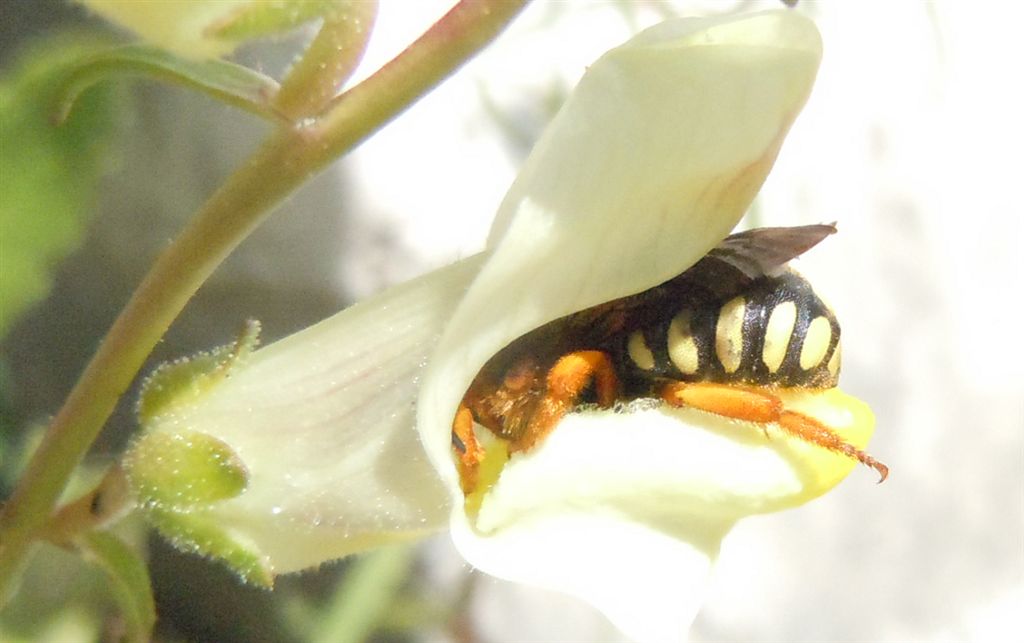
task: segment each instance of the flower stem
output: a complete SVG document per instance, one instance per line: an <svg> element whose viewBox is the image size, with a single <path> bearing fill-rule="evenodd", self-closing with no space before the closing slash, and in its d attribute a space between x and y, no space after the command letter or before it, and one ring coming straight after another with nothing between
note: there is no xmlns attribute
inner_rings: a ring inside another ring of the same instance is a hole
<svg viewBox="0 0 1024 643"><path fill-rule="evenodd" d="M190 221L186 228L161 254L122 311L51 424L0 517L0 606L9 598L28 549L50 517L73 470L84 457L121 396L125 392L152 349L182 308L225 257L267 216L273 207L326 165L361 142L447 76L501 32L529 0L463 0L414 43L367 80L335 100L313 126L279 131L231 176Z"/></svg>
<svg viewBox="0 0 1024 643"><path fill-rule="evenodd" d="M376 16L378 5L377 0L363 0L359 2L341 2L324 17L320 30L302 57L292 68L283 82L274 100L276 108L294 121L317 115L335 96L343 84L352 74L365 52Z"/></svg>
<svg viewBox="0 0 1024 643"><path fill-rule="evenodd" d="M368 79L335 99L319 120L317 127L322 136L322 158L328 161L370 135L388 118L382 115L392 114L418 99L494 38L530 0L462 0L431 28ZM381 114L381 120L359 118L359 113L365 111ZM452 56L458 61L454 66Z"/></svg>

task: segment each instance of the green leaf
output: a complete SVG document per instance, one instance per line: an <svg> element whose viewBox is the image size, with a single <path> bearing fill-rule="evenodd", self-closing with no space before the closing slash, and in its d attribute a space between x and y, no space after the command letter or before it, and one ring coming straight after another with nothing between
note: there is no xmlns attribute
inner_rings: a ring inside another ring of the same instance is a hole
<svg viewBox="0 0 1024 643"><path fill-rule="evenodd" d="M77 64L61 88L55 107L55 117L59 122L66 118L76 100L83 91L100 81L120 75L137 75L165 81L200 91L228 104L273 121L283 122L283 117L273 107L272 100L278 89L278 84L271 78L241 65L217 59L207 60L185 60L163 50L153 47L130 45L115 48L93 54Z"/></svg>
<svg viewBox="0 0 1024 643"><path fill-rule="evenodd" d="M2 244L0 255L0 337L4 334L27 308L47 295L57 263L80 244L87 214L94 199L97 180L109 163L116 118L116 99L109 87L83 95L78 113L62 127L55 128L48 117L52 111L56 90L66 79L74 62L106 45L97 41L62 37L41 42L24 52L0 81L0 237Z"/></svg>
<svg viewBox="0 0 1024 643"><path fill-rule="evenodd" d="M273 1L254 2L246 4L229 17L208 30L217 37L227 40L239 41L283 33L315 18L331 16L345 9L354 0L271 0Z"/></svg>
<svg viewBox="0 0 1024 643"><path fill-rule="evenodd" d="M235 342L186 358L161 364L146 379L143 383L137 408L137 414L140 423L144 428L153 424L156 420L196 401L231 373L258 345L260 325L256 320L248 320Z"/></svg>
<svg viewBox="0 0 1024 643"><path fill-rule="evenodd" d="M127 640L141 643L149 640L156 619L156 615L149 574L146 565L131 548L115 536L106 532L92 532L85 535L79 543L85 554L103 568L110 580L109 588L121 610L124 618Z"/></svg>
<svg viewBox="0 0 1024 643"><path fill-rule="evenodd" d="M201 513L182 514L156 509L146 513L149 520L172 545L185 552L202 554L221 561L241 577L243 581L259 586L269 588L273 586L274 574L269 562L255 545L223 528L208 516Z"/></svg>
<svg viewBox="0 0 1024 643"><path fill-rule="evenodd" d="M143 507L174 511L188 511L237 496L244 491L248 483L248 471L243 463L226 443L208 434L193 432L176 434L157 432L146 434L134 443L125 456L123 464L132 488Z"/></svg>

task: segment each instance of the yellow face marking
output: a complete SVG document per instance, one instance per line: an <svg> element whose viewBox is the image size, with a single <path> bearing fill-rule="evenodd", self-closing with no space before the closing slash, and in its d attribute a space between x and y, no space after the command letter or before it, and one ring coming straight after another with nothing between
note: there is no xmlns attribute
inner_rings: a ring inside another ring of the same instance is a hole
<svg viewBox="0 0 1024 643"><path fill-rule="evenodd" d="M819 365L827 352L831 339L831 326L827 318L820 316L812 320L807 329L800 355L800 365L802 369L807 370Z"/></svg>
<svg viewBox="0 0 1024 643"><path fill-rule="evenodd" d="M724 369L728 373L734 372L739 368L742 358L743 342L742 329L745 312L745 300L742 296L738 296L726 303L721 309L716 328L716 354Z"/></svg>
<svg viewBox="0 0 1024 643"><path fill-rule="evenodd" d="M633 362L640 368L644 370L650 370L654 368L655 364L653 353L649 348L641 331L635 331L630 335L627 346L628 353Z"/></svg>
<svg viewBox="0 0 1024 643"><path fill-rule="evenodd" d="M841 365L841 340L836 345L835 349L827 367L830 374L833 378L839 377L838 376Z"/></svg>
<svg viewBox="0 0 1024 643"><path fill-rule="evenodd" d="M762 359L770 373L776 373L784 360L786 355L796 321L797 310L795 302L787 301L777 305L770 314L766 328L764 346L762 354Z"/></svg>
<svg viewBox="0 0 1024 643"><path fill-rule="evenodd" d="M699 350L696 342L692 334L691 325L692 311L687 310L678 314L672 321L668 330L667 339L669 358L682 374L695 374L699 367Z"/></svg>

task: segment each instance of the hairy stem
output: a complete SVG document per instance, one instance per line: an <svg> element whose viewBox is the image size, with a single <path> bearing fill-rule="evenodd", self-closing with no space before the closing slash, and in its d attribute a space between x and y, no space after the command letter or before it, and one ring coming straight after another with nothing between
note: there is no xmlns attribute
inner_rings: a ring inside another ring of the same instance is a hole
<svg viewBox="0 0 1024 643"><path fill-rule="evenodd" d="M69 478L90 447L122 394L126 391L144 361L181 309L226 256L267 216L273 207L326 165L355 146L446 77L501 32L528 0L463 0L427 32L374 75L334 101L312 127L280 131L237 170L192 219L186 228L162 253L122 311L51 424L0 517L0 606L9 598L29 545L50 517Z"/></svg>
<svg viewBox="0 0 1024 643"><path fill-rule="evenodd" d="M275 98L275 107L294 121L316 115L331 101L355 69L365 52L377 12L378 0L362 0L358 2L339 3L338 8L324 16L324 21L317 35L303 56L290 70Z"/></svg>

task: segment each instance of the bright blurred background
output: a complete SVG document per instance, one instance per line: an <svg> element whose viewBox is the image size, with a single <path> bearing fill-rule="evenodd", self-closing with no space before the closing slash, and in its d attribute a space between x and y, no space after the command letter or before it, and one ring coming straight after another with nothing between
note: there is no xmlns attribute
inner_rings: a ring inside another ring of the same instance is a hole
<svg viewBox="0 0 1024 643"><path fill-rule="evenodd" d="M1024 205L1014 190L1024 170L1024 103L1020 87L1024 11L1016 2L801 2L797 9L817 20L826 50L817 85L749 219L760 226L837 221L840 231L798 264L832 303L844 327L843 389L871 403L879 423L870 451L892 468L889 481L878 487L870 470L856 470L836 491L800 509L746 520L727 538L705 606L691 633L695 641L1020 640L1024 634L1024 295ZM382 288L481 249L493 212L535 137L589 62L639 29L664 17L777 8L779 2L545 2L538 0L479 58L297 194L232 257L193 301L157 350L153 364L225 342L247 316L263 320L265 341L282 337ZM107 171L75 250L58 265L50 294L16 321L3 341L0 365L3 486L8 491L24 451L23 437L56 410L97 343L158 250L268 131L257 119L181 90L137 80L118 83L116 137L103 161ZM570 599L473 574L442 535L420 546L410 563L386 577L401 586L374 640L487 641L605 641L619 636L600 614ZM147 542L160 614L159 640L262 641L330 640L331 606L344 601L352 560L282 581L273 594L242 587L217 565L178 553L151 536ZM95 579L69 556L51 549L33 565L21 602L0 619L0 637L92 641L103 636L110 610ZM57 29L102 27L79 8L61 3L6 0L0 7L0 71L7 73L29 45ZM384 0L361 76L385 62L448 8L449 1ZM276 75L289 62L299 39L245 49L237 59ZM126 401L98 444L96 462L120 451L134 427Z"/></svg>

